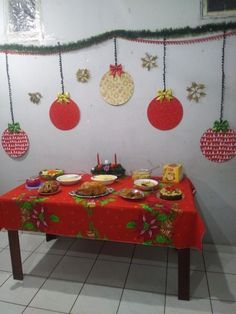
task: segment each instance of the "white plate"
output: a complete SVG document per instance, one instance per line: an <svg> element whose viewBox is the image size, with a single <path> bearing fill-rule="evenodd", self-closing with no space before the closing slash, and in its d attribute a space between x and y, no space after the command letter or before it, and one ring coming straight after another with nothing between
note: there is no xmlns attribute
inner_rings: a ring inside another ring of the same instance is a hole
<svg viewBox="0 0 236 314"><path fill-rule="evenodd" d="M80 180L82 176L77 174L64 174L66 175L62 175L56 178L56 181L63 185L70 185L77 184Z"/></svg>
<svg viewBox="0 0 236 314"><path fill-rule="evenodd" d="M85 195L81 194L77 191L71 191L69 194L69 195L74 196L76 196L82 198L87 198L89 199L96 198L100 197L105 196L112 193L115 190L111 188L107 188L105 193L104 193L97 195Z"/></svg>
<svg viewBox="0 0 236 314"><path fill-rule="evenodd" d="M134 185L139 188L139 189L149 191L147 190L152 190L158 186L158 181L151 179L139 179L134 181Z"/></svg>

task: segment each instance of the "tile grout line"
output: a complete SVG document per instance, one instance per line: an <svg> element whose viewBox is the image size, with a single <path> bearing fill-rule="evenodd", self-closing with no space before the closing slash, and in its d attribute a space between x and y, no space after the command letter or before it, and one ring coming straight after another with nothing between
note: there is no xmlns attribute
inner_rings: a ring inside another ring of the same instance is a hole
<svg viewBox="0 0 236 314"><path fill-rule="evenodd" d="M32 301L41 289L45 283L50 277L50 276L65 256L66 254L73 244L74 240L68 248L62 256L61 254L61 257L51 271L48 275L48 276L43 277L41 278L45 278L45 279L42 284L31 299L30 300L26 306L26 307L22 313L23 314L25 311L29 306ZM37 246L36 250L38 248Z"/></svg>
<svg viewBox="0 0 236 314"><path fill-rule="evenodd" d="M205 274L206 278L207 286L209 297L210 305L211 309L211 313L214 314L213 309L212 301L211 298L210 289L208 277L206 268L206 264L204 254L204 252L202 252L203 261L204 265Z"/></svg>
<svg viewBox="0 0 236 314"><path fill-rule="evenodd" d="M96 258L95 258L93 263L90 269L90 270L87 275L82 284L82 286L79 291L77 297L76 296L75 300L72 305L68 313L72 313L71 312L75 304L78 299L81 292L84 287L84 286L86 283L86 282L94 267L96 262L97 262L99 256L105 244L105 242L104 240L100 248L98 253L97 254Z"/></svg>
<svg viewBox="0 0 236 314"><path fill-rule="evenodd" d="M133 248L133 249L131 257L129 264L128 270L126 276L122 290L122 291L119 301L118 308L117 306L116 314L118 314L120 306L124 292L127 281L129 274L132 263L132 262L134 255L136 247L136 244Z"/></svg>
<svg viewBox="0 0 236 314"><path fill-rule="evenodd" d="M165 292L164 299L164 310L163 314L167 313L166 312L166 307L167 291L167 284L168 274L168 270L169 254L169 248L167 248L167 255L166 268L166 272L165 285L165 289L164 294Z"/></svg>

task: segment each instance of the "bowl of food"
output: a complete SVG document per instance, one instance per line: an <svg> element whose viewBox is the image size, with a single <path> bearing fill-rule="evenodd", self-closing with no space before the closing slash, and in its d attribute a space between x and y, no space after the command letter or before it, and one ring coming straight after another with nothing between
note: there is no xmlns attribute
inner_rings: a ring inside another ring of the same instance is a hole
<svg viewBox="0 0 236 314"><path fill-rule="evenodd" d="M138 169L140 170L136 170L132 171L132 179L134 180L143 179L147 179L151 177L151 171L147 169Z"/></svg>
<svg viewBox="0 0 236 314"><path fill-rule="evenodd" d="M38 190L39 194L42 195L52 195L57 193L60 192L59 185L60 184L56 181L51 180L49 181L45 181L42 185Z"/></svg>
<svg viewBox="0 0 236 314"><path fill-rule="evenodd" d="M140 189L146 191L155 189L158 185L158 181L151 179L137 179L139 180L135 180L134 183L135 186Z"/></svg>
<svg viewBox="0 0 236 314"><path fill-rule="evenodd" d="M39 172L40 177L45 180L54 180L59 176L64 174L64 170L60 169L44 169Z"/></svg>
<svg viewBox="0 0 236 314"><path fill-rule="evenodd" d="M59 176L56 179L56 181L62 185L72 185L76 184L80 181L82 176L77 174L67 174Z"/></svg>
<svg viewBox="0 0 236 314"><path fill-rule="evenodd" d="M144 192L141 191L137 189L131 189L125 188L127 189L122 189L119 194L122 198L130 200L139 200L144 198L145 196Z"/></svg>
<svg viewBox="0 0 236 314"><path fill-rule="evenodd" d="M113 183L118 177L114 175L94 175L96 176L92 176L91 179L92 180L96 182L100 182L104 184L104 185L108 185Z"/></svg>

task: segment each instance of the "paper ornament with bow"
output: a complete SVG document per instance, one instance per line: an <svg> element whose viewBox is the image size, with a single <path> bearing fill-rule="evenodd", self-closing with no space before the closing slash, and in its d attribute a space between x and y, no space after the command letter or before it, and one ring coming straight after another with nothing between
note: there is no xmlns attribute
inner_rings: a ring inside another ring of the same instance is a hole
<svg viewBox="0 0 236 314"><path fill-rule="evenodd" d="M108 104L116 106L124 104L132 97L134 90L134 85L132 77L128 73L124 71L122 65L117 63L117 55L116 42L116 38L114 38L114 46L115 60L115 64L110 64L109 71L104 74L100 82L100 93L102 97Z"/></svg>

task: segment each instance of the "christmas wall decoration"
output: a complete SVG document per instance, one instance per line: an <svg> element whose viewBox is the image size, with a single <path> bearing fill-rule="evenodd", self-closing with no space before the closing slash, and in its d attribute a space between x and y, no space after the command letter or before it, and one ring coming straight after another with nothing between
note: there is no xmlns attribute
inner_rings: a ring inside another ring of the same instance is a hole
<svg viewBox="0 0 236 314"><path fill-rule="evenodd" d="M225 47L226 37L224 31L223 41L222 54L221 67L222 73L221 92L220 115L219 121L215 121L213 127L208 129L202 136L200 140L200 147L203 154L207 159L214 162L221 163L225 162L231 159L235 156L236 152L236 134L234 130L230 129L229 124L227 120L223 120L224 99L225 85L225 74L224 70L225 52Z"/></svg>
<svg viewBox="0 0 236 314"><path fill-rule="evenodd" d="M178 99L174 97L171 89L166 89L166 38L164 38L163 45L164 50L163 55L163 84L164 90L158 90L157 95L150 103L147 110L147 115L150 123L156 128L162 130L169 130L175 128L179 124L182 119L183 113L183 109L181 104Z"/></svg>
<svg viewBox="0 0 236 314"><path fill-rule="evenodd" d="M60 70L61 80L62 93L59 93L57 98L52 104L50 108L49 114L51 121L55 127L61 130L69 130L74 128L79 123L80 117L80 111L76 103L70 98L70 94L64 90L64 81L62 65L62 61L60 49L59 50L59 66ZM59 49L60 47L60 43L58 43Z"/></svg>
<svg viewBox="0 0 236 314"><path fill-rule="evenodd" d="M88 82L89 78L90 78L90 74L88 70L89 69L78 69L77 74L76 72L77 81L80 82L84 83Z"/></svg>
<svg viewBox="0 0 236 314"><path fill-rule="evenodd" d="M8 54L7 53L5 54L6 58L6 70L8 82L9 98L12 123L8 123L8 127L3 133L1 143L2 141L2 146L5 151L10 157L14 158L18 158L23 156L27 151L29 147L29 140L27 134L21 128L19 122L15 122L13 108L12 93L10 77L9 68L8 58Z"/></svg>
<svg viewBox="0 0 236 314"><path fill-rule="evenodd" d="M199 102L199 100L200 98L205 96L206 94L203 90L205 89L205 85L201 83L192 82L191 86L186 89L188 93L188 94L187 98L191 101Z"/></svg>
<svg viewBox="0 0 236 314"><path fill-rule="evenodd" d="M157 66L156 62L158 57L157 56L153 56L147 53L146 53L144 58L141 58L142 63L142 67L148 69L146 70L151 71L149 70L155 67L157 67Z"/></svg>
<svg viewBox="0 0 236 314"><path fill-rule="evenodd" d="M100 82L100 91L101 95L106 102L114 106L121 105L125 103L132 97L134 89L134 85L132 77L128 73L123 71L122 65L117 63L117 51L116 38L114 38L114 52L115 64L110 66L110 70L104 74Z"/></svg>
<svg viewBox="0 0 236 314"><path fill-rule="evenodd" d="M39 92L34 92L36 93L28 93L28 94L30 97L30 101L35 104L39 104L41 100L42 96Z"/></svg>

